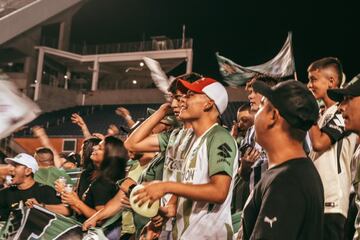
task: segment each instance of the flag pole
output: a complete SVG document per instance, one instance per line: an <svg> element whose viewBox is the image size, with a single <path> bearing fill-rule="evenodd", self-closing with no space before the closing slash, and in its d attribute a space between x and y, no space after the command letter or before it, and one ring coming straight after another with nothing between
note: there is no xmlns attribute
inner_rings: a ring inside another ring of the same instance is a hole
<svg viewBox="0 0 360 240"><path fill-rule="evenodd" d="M183 24L182 33L182 48L185 48L185 34L186 28L185 24Z"/></svg>
<svg viewBox="0 0 360 240"><path fill-rule="evenodd" d="M294 71L295 69L294 74L294 78L297 82L298 80L296 69L295 59L293 51L293 46L292 37L292 33L290 30L288 33L289 37L290 35L290 40L291 54L293 58L294 64Z"/></svg>

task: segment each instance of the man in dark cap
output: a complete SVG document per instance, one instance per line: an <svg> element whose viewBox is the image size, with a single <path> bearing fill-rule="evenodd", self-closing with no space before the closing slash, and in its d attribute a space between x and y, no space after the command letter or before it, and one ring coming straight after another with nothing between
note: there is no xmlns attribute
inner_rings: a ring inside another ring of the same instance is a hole
<svg viewBox="0 0 360 240"><path fill-rule="evenodd" d="M332 89L327 91L328 96L334 101L341 103L339 107L345 124L345 131L353 132L358 136L360 136L360 79L354 82L349 84L346 88L340 89ZM351 160L352 170L352 182L356 195L355 200L355 204L358 210L360 209L360 144L356 150ZM353 239L359 239L360 235L360 214L358 213L355 220L355 229L356 231Z"/></svg>
<svg viewBox="0 0 360 240"><path fill-rule="evenodd" d="M324 210L324 197L323 188L319 174L313 164L304 151L303 144L308 129L317 122L319 109L315 99L309 90L301 83L294 80L282 82L271 88L262 82L254 82L253 89L264 96L262 100L260 108L255 117L255 132L257 142L264 148L268 155L269 167L249 197L244 209L243 222L238 237L240 239L322 239Z"/></svg>

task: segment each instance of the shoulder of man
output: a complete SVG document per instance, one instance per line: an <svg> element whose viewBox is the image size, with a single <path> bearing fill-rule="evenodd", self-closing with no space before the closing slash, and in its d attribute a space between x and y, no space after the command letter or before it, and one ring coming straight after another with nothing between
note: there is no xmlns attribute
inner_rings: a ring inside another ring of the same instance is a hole
<svg viewBox="0 0 360 240"><path fill-rule="evenodd" d="M236 158L238 150L237 149L237 145L234 138L230 134L227 130L220 126L215 126L208 134L206 141L206 145L208 154L209 162L209 172L210 176L219 172L225 172L232 177L234 163L236 163Z"/></svg>

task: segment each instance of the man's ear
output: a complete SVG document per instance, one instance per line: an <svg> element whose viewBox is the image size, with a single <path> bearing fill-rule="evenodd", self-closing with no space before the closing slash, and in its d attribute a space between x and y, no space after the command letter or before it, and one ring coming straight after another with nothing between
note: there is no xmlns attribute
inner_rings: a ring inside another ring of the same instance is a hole
<svg viewBox="0 0 360 240"><path fill-rule="evenodd" d="M27 167L25 170L25 175L28 176L32 174L32 169Z"/></svg>
<svg viewBox="0 0 360 240"><path fill-rule="evenodd" d="M213 100L211 100L207 101L204 105L204 109L203 107L204 112L208 112L213 108L211 107L215 107L214 103L215 104Z"/></svg>
<svg viewBox="0 0 360 240"><path fill-rule="evenodd" d="M337 88L337 83L336 79L332 76L330 76L329 79L329 87L330 89Z"/></svg>
<svg viewBox="0 0 360 240"><path fill-rule="evenodd" d="M279 111L273 107L270 110L269 116L268 129L271 129L272 128L278 123L280 115L279 117Z"/></svg>

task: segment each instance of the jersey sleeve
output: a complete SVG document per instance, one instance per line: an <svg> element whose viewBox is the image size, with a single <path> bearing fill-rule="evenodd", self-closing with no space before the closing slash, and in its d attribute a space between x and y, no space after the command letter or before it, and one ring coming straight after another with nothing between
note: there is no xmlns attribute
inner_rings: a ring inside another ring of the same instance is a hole
<svg viewBox="0 0 360 240"><path fill-rule="evenodd" d="M207 144L208 153L209 167L209 177L217 174L223 172L232 177L233 173L233 165L236 159L237 153L237 146L234 139L231 135L224 131L219 131L210 138L208 139Z"/></svg>
<svg viewBox="0 0 360 240"><path fill-rule="evenodd" d="M344 120L340 112L338 110L334 115L327 123L324 127L320 128L322 129L320 130L328 135L330 139L332 144L334 144L345 136L345 125Z"/></svg>
<svg viewBox="0 0 360 240"><path fill-rule="evenodd" d="M305 199L300 190L295 184L286 183L288 179L282 179L282 181L273 182L266 191L263 197L259 213L252 233L251 239L276 239L280 240L284 239L296 239L300 228L301 228L304 217L305 209Z"/></svg>
<svg viewBox="0 0 360 240"><path fill-rule="evenodd" d="M94 185L91 192L94 202L94 207L104 205L112 198L115 196L116 192L116 188L115 184L112 184L108 182L104 181L99 181L94 184Z"/></svg>
<svg viewBox="0 0 360 240"><path fill-rule="evenodd" d="M162 132L158 134L158 139L160 148L160 152L161 150L162 152L166 150L170 137L171 133L170 131L164 131L166 132Z"/></svg>

